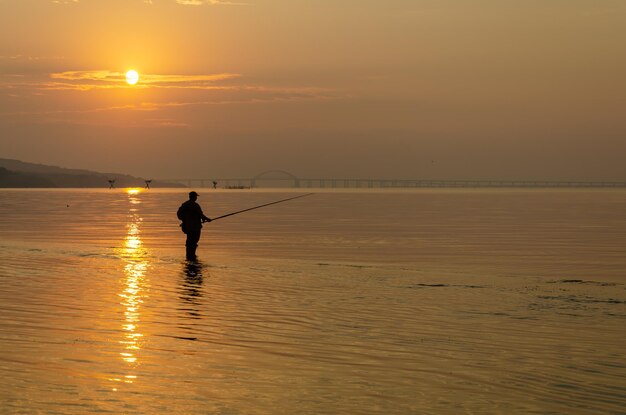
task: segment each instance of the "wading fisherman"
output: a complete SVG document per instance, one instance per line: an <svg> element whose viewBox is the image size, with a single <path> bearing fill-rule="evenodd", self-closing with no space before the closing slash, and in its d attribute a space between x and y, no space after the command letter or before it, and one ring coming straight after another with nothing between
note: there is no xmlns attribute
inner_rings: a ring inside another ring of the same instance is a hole
<svg viewBox="0 0 626 415"><path fill-rule="evenodd" d="M211 219L204 215L200 206L196 201L199 195L194 191L189 192L189 200L183 203L179 208L177 212L178 219L182 221L181 226L182 231L187 235L186 242L186 256L187 260L196 260L196 251L201 233L202 223L211 221Z"/></svg>

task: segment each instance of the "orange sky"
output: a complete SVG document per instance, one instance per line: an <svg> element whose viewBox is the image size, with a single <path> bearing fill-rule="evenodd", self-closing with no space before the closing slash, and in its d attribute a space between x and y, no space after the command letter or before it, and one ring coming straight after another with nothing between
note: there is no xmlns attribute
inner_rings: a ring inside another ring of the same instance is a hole
<svg viewBox="0 0 626 415"><path fill-rule="evenodd" d="M121 172L158 178L250 176L268 169L285 169L301 177L626 179L623 156L626 151L626 46L626 4L621 0L359 0L253 0L231 1L174 0L0 0L0 157L80 168ZM140 72L140 83L131 87L124 82L124 73L131 68Z"/></svg>

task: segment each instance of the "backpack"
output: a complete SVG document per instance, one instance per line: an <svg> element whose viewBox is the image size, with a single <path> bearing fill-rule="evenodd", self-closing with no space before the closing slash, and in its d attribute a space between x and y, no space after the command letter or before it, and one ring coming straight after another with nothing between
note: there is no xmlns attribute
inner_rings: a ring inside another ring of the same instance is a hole
<svg viewBox="0 0 626 415"><path fill-rule="evenodd" d="M182 222L179 226L181 227L182 232L186 234L187 233L186 230L184 222L185 214L185 212L184 205L182 205L178 208L177 213L177 218Z"/></svg>

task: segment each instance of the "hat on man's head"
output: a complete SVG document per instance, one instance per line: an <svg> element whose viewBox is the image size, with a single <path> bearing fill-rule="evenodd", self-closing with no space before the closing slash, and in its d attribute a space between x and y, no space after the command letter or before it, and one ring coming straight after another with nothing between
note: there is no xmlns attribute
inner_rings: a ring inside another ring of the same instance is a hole
<svg viewBox="0 0 626 415"><path fill-rule="evenodd" d="M190 198L194 197L198 197L198 193L194 191L190 191L192 192L189 192L189 196Z"/></svg>

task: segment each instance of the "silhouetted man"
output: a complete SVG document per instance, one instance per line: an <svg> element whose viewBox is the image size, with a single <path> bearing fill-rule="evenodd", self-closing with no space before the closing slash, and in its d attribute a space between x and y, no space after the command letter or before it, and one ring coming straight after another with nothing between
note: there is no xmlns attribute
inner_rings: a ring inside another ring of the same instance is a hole
<svg viewBox="0 0 626 415"><path fill-rule="evenodd" d="M189 260L196 260L196 251L201 233L202 223L211 221L211 219L204 215L200 206L196 201L198 196L197 192L193 191L189 193L189 200L183 203L179 208L177 214L178 218L182 221L181 227L183 232L187 235L186 242L186 258Z"/></svg>

